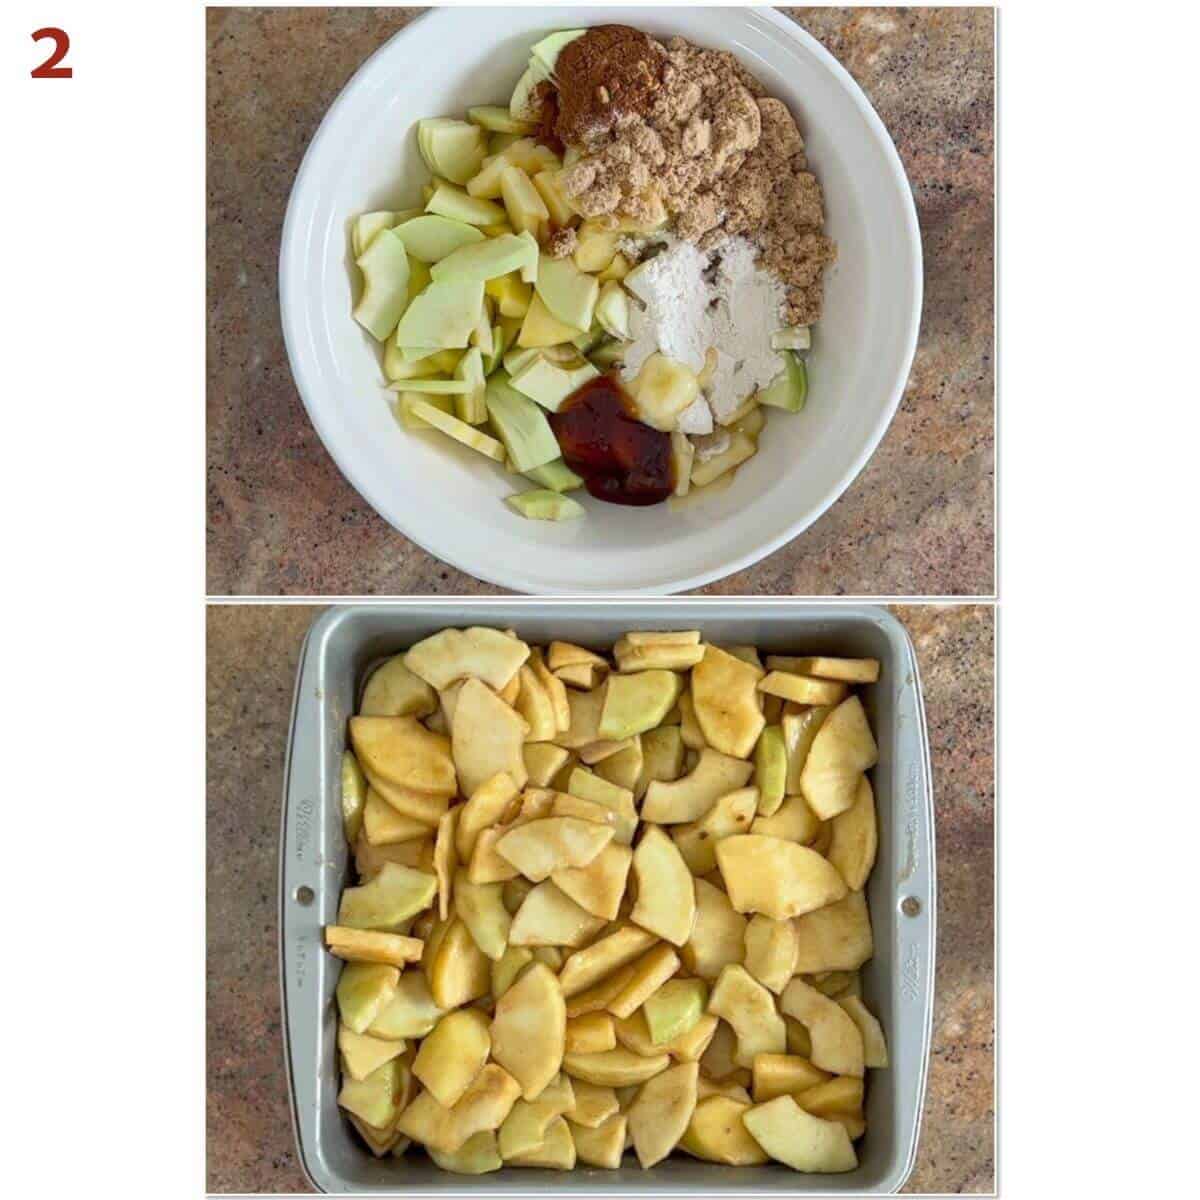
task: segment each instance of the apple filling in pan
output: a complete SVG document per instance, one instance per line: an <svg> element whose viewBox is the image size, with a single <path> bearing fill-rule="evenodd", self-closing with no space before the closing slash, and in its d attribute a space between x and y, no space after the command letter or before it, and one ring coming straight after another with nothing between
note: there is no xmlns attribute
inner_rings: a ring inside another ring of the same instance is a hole
<svg viewBox="0 0 1200 1200"><path fill-rule="evenodd" d="M459 442L527 484L507 500L525 518L558 521L584 515L569 491L584 488L600 500L643 507L724 483L755 454L771 410L800 413L808 395L807 352L821 309L824 269L835 257L835 244L824 234L823 200L794 119L729 53L707 50L675 37L664 43L626 25L559 31L537 42L506 106L486 105L418 122L416 142L433 177L422 184L423 207L361 214L351 226L361 290L353 316L382 347L382 367L403 427Z"/></svg>
<svg viewBox="0 0 1200 1200"><path fill-rule="evenodd" d="M878 681L876 660L767 655L764 663L753 646L704 644L699 632L629 632L606 653L563 642L531 647L507 630L445 628L377 667L368 679L342 761L343 816L358 881L342 892L337 923L324 931L327 950L344 961L337 987L340 1107L376 1157L424 1151L443 1170L476 1175L512 1166L618 1168L629 1149L647 1170L674 1153L732 1166L780 1162L800 1172L845 1172L857 1167L867 1069L889 1065L883 1030L862 998L859 969L874 953L865 890L877 849L875 802L866 772L878 761L876 744L856 687Z"/></svg>

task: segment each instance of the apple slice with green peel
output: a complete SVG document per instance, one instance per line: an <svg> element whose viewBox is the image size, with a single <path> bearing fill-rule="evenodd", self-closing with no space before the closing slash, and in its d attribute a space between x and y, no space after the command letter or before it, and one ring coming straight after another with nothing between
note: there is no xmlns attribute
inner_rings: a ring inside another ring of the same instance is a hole
<svg viewBox="0 0 1200 1200"><path fill-rule="evenodd" d="M515 492L506 499L511 507L529 521L577 521L587 513L582 504L568 496L542 488L536 488L527 492Z"/></svg>
<svg viewBox="0 0 1200 1200"><path fill-rule="evenodd" d="M507 133L519 135L534 132L530 122L514 119L507 108L494 104L468 107L467 116L471 122L490 132Z"/></svg>
<svg viewBox="0 0 1200 1200"><path fill-rule="evenodd" d="M679 698L682 687L680 677L674 672L662 670L649 670L627 675L619 674L610 675L607 685L598 728L599 738L609 740L620 741L653 728L659 724Z"/></svg>
<svg viewBox="0 0 1200 1200"><path fill-rule="evenodd" d="M501 206L489 200L476 198L452 184L440 182L426 205L426 212L477 226L493 225L505 221L505 211Z"/></svg>
<svg viewBox="0 0 1200 1200"><path fill-rule="evenodd" d="M601 286L596 278L581 271L570 258L556 259L544 254L539 257L536 292L554 318L565 325L572 325L583 332L591 327Z"/></svg>
<svg viewBox="0 0 1200 1200"><path fill-rule="evenodd" d="M533 94L537 86L545 78L531 67L527 67L518 80L511 95L509 107L510 116L517 122L536 123L539 113L539 106L535 104Z"/></svg>
<svg viewBox="0 0 1200 1200"><path fill-rule="evenodd" d="M792 326L774 332L771 336L771 344L773 349L795 351L811 349L811 331L809 326Z"/></svg>
<svg viewBox="0 0 1200 1200"><path fill-rule="evenodd" d="M531 63L536 71L541 70L544 78L548 78L554 72L559 55L563 48L586 33L586 29L581 28L572 30L558 31L548 35L533 45L531 49L531 59L538 60L536 64Z"/></svg>
<svg viewBox="0 0 1200 1200"><path fill-rule="evenodd" d="M475 226L434 214L425 214L398 224L391 232L403 242L410 256L424 263L430 264L435 263L466 244L485 241L485 235Z"/></svg>
<svg viewBox="0 0 1200 1200"><path fill-rule="evenodd" d="M396 342L402 347L466 348L483 304L483 283L477 280L454 279L434 281L411 302L396 328Z"/></svg>
<svg viewBox="0 0 1200 1200"><path fill-rule="evenodd" d="M589 363L583 359L577 367L565 368L549 361L543 356L539 356L524 367L519 373L511 377L511 386L551 412L556 412L565 400L588 381L600 373Z"/></svg>
<svg viewBox="0 0 1200 1200"><path fill-rule="evenodd" d="M624 339L629 338L629 320L628 297L618 281L610 280L604 284L600 291L595 307L595 318L606 332L613 337Z"/></svg>
<svg viewBox="0 0 1200 1200"><path fill-rule="evenodd" d="M704 982L697 979L670 979L644 1002L643 1009L651 1041L657 1046L662 1047L691 1030L702 1017L707 1002L708 990Z"/></svg>
<svg viewBox="0 0 1200 1200"><path fill-rule="evenodd" d="M544 224L549 222L549 211L528 175L522 168L509 165L502 170L500 178L501 195L512 226L518 232L527 231L536 236Z"/></svg>
<svg viewBox="0 0 1200 1200"><path fill-rule="evenodd" d="M485 404L492 426L504 444L510 461L518 471L526 473L560 458L561 452L542 408L512 387L506 373L501 370L486 381Z"/></svg>
<svg viewBox="0 0 1200 1200"><path fill-rule="evenodd" d="M449 416L454 416L454 397L450 395L432 395L403 391L398 394L396 405L396 414L402 425L409 430L423 430L433 428L430 423L417 414L412 407L416 404L425 402Z"/></svg>
<svg viewBox="0 0 1200 1200"><path fill-rule="evenodd" d="M429 167L434 174L457 184L464 183L478 172L486 153L486 137L478 125L449 118L431 118L418 122L418 144Z"/></svg>
<svg viewBox="0 0 1200 1200"><path fill-rule="evenodd" d="M502 443L480 432L472 426L442 411L422 399L413 399L409 406L412 414L451 438L497 462L505 461L505 451Z"/></svg>
<svg viewBox="0 0 1200 1200"><path fill-rule="evenodd" d="M540 250L537 238L527 229L521 231L518 235L526 245L528 256L520 271L522 282L532 285L536 283L539 272Z"/></svg>
<svg viewBox="0 0 1200 1200"><path fill-rule="evenodd" d="M395 966L352 962L343 967L336 989L336 996L341 1019L345 1026L355 1034L363 1034L395 996L401 973Z"/></svg>
<svg viewBox="0 0 1200 1200"><path fill-rule="evenodd" d="M378 340L383 341L395 330L409 303L409 267L407 251L403 242L388 229L378 233L360 257L356 260L364 279L363 295L352 313L356 320Z"/></svg>
<svg viewBox="0 0 1200 1200"><path fill-rule="evenodd" d="M525 266L531 256L536 264L536 246L532 256L527 240L516 235L507 234L465 245L434 264L429 272L433 280L456 279L484 281L508 274Z"/></svg>
<svg viewBox="0 0 1200 1200"><path fill-rule="evenodd" d="M362 214L356 218L351 230L351 245L355 260L362 255L376 235L382 230L392 228L397 222L397 213L389 211L379 211Z"/></svg>
<svg viewBox="0 0 1200 1200"><path fill-rule="evenodd" d="M397 381L387 385L387 390L438 395L459 395L467 392L470 386L462 380L449 380L429 378L417 378Z"/></svg>
<svg viewBox="0 0 1200 1200"><path fill-rule="evenodd" d="M484 350L483 361L485 376L489 377L499 368L508 344L508 334L504 325L497 323L492 325L492 344L490 350Z"/></svg>
<svg viewBox="0 0 1200 1200"><path fill-rule="evenodd" d="M560 494L581 488L584 482L582 478L568 468L562 459L558 458L541 466L525 472L526 477L543 488Z"/></svg>
<svg viewBox="0 0 1200 1200"><path fill-rule="evenodd" d="M479 425L487 421L487 411L484 398L486 385L481 351L477 348L471 348L461 359L455 370L455 381L464 384L464 391L456 396L455 411L459 419L470 425Z"/></svg>
<svg viewBox="0 0 1200 1200"><path fill-rule="evenodd" d="M759 403L793 412L800 412L804 407L807 396L807 372L805 363L799 356L789 351L783 351L781 355L783 362L783 370L769 385L758 393Z"/></svg>

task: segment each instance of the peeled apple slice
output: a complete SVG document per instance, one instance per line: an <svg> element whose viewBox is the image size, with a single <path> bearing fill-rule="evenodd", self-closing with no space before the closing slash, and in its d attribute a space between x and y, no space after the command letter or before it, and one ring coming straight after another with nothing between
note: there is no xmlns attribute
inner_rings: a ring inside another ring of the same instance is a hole
<svg viewBox="0 0 1200 1200"><path fill-rule="evenodd" d="M352 228L351 242L354 258L360 257L376 235L382 230L392 228L396 223L398 214L388 211L379 211L362 214L357 218Z"/></svg>
<svg viewBox="0 0 1200 1200"><path fill-rule="evenodd" d="M493 132L519 134L527 134L533 131L530 122L514 119L508 109L493 105L483 105L468 108L467 113L469 119L483 129Z"/></svg>
<svg viewBox="0 0 1200 1200"><path fill-rule="evenodd" d="M505 217L504 209L490 200L476 198L461 189L446 183L439 183L426 205L426 212L439 215L475 226L488 226L503 222Z"/></svg>
<svg viewBox="0 0 1200 1200"><path fill-rule="evenodd" d="M412 257L424 263L435 263L462 246L485 240L485 235L475 226L434 214L425 214L397 224L391 232L401 240Z"/></svg>
<svg viewBox="0 0 1200 1200"><path fill-rule="evenodd" d="M418 122L418 145L430 169L434 174L457 184L464 184L478 171L486 152L486 139L479 125L447 118L432 118Z"/></svg>
<svg viewBox="0 0 1200 1200"><path fill-rule="evenodd" d="M410 303L396 329L396 343L402 347L466 348L483 306L483 284L480 280L460 279L445 279L434 281Z"/></svg>
<svg viewBox="0 0 1200 1200"><path fill-rule="evenodd" d="M410 406L412 412L430 425L464 445L498 462L504 461L505 453L503 445L494 439L481 433L472 426L448 414L421 400L414 400Z"/></svg>
<svg viewBox="0 0 1200 1200"><path fill-rule="evenodd" d="M504 275L526 266L531 256L529 244L525 239L511 234L504 234L498 237L465 245L434 264L430 276L435 280L458 278L484 281ZM536 253L532 256L536 263Z"/></svg>
<svg viewBox="0 0 1200 1200"><path fill-rule="evenodd" d="M395 330L408 304L409 263L404 243L388 229L377 234L357 261L364 278L363 294L353 313L356 320L378 340L383 341Z"/></svg>
<svg viewBox="0 0 1200 1200"><path fill-rule="evenodd" d="M536 290L553 317L564 324L586 330L590 328L601 288L595 277L584 273L569 258L555 259L543 254L539 260Z"/></svg>

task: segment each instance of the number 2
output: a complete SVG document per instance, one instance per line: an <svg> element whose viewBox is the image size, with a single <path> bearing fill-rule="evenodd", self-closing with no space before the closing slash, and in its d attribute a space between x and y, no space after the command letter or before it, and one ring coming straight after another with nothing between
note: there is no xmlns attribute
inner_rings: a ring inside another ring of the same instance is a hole
<svg viewBox="0 0 1200 1200"><path fill-rule="evenodd" d="M41 64L31 71L31 78L71 78L74 70L68 66L57 66L64 58L69 50L70 42L69 37L65 31L56 27L46 27L33 32L32 39L36 42L46 39L54 40L54 48L50 56Z"/></svg>

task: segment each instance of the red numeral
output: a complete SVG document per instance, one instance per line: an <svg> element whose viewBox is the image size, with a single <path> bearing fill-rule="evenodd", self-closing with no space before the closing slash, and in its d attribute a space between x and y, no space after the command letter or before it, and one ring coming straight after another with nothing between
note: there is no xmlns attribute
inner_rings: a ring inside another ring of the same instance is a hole
<svg viewBox="0 0 1200 1200"><path fill-rule="evenodd" d="M69 50L70 42L68 35L64 30L54 27L47 27L35 31L31 36L35 42L50 38L54 43L54 49L45 61L31 71L31 78L70 78L74 75L70 66L58 66Z"/></svg>

